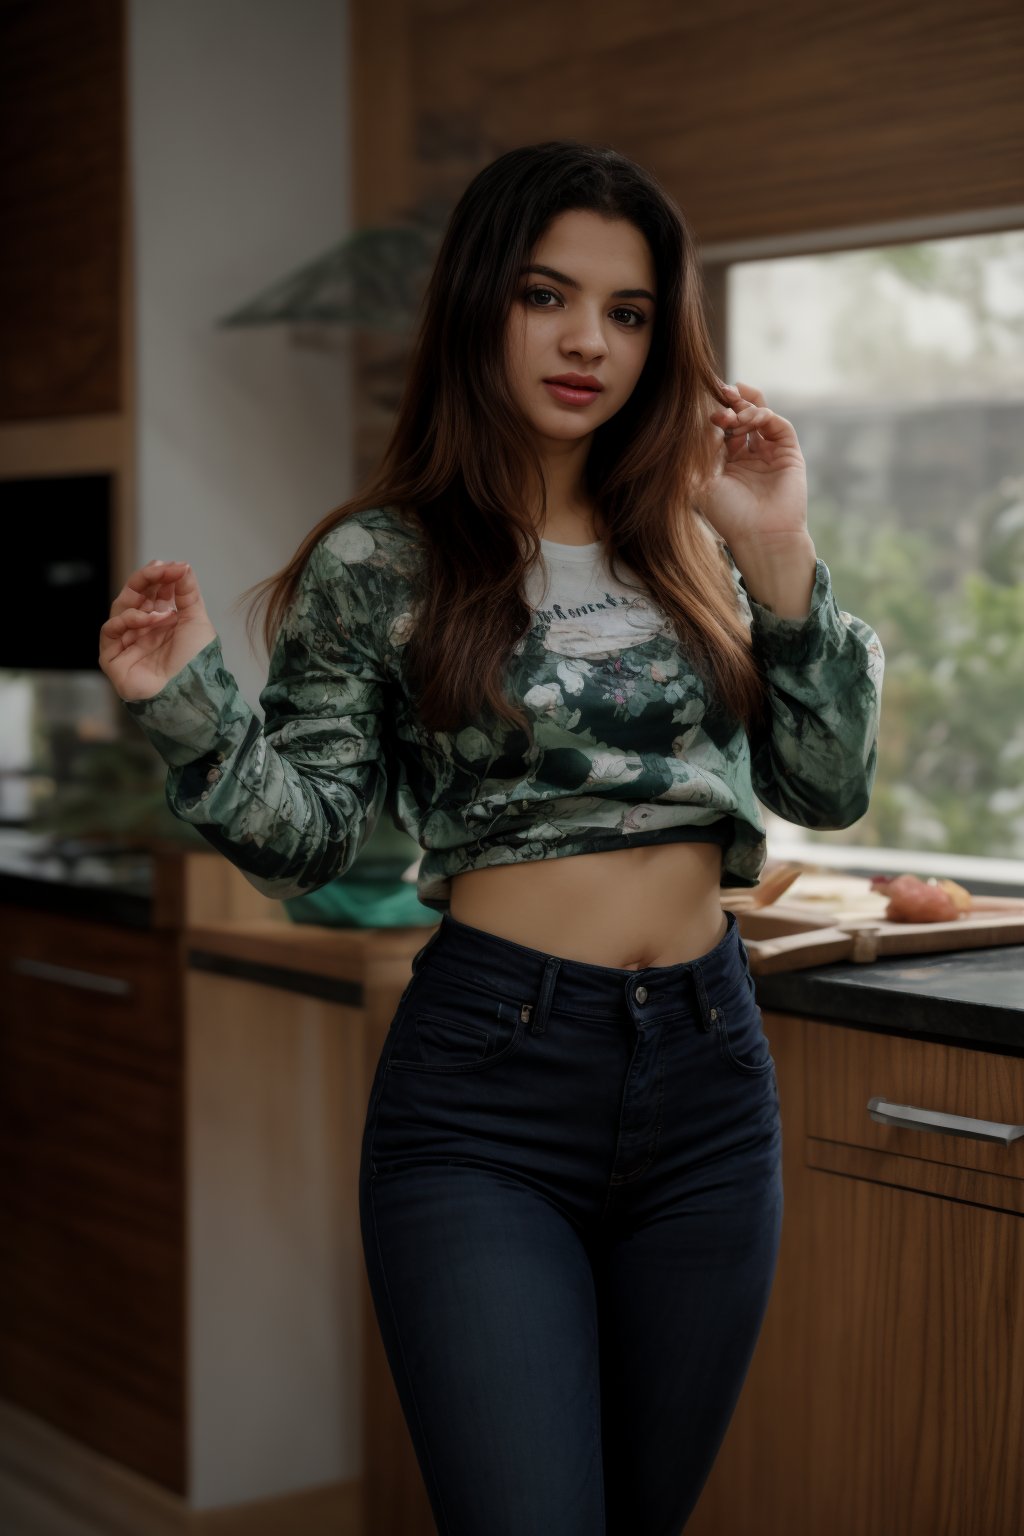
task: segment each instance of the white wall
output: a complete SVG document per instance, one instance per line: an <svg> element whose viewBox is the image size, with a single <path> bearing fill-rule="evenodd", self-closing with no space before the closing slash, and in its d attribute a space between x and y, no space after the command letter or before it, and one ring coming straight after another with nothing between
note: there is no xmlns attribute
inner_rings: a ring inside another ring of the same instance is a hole
<svg viewBox="0 0 1024 1536"><path fill-rule="evenodd" d="M138 557L191 560L232 671L254 710L266 675L266 653L247 644L244 611L229 612L244 587L280 568L307 531L350 492L348 346L321 352L293 346L288 327L218 330L215 321L340 240L349 230L348 13L342 0L134 0L129 9L129 126L134 215L138 437ZM232 1270L229 1249L189 1254L189 1504L207 1509L361 1475L359 1293L352 1272L347 1296L331 1263L305 1275L294 1292L282 1293L231 1368L201 1341L217 1337L218 1318L237 1343L237 1320L222 1285ZM320 1362L303 1380L300 1341L319 1328ZM336 1243L344 1211L324 1209L324 1244ZM266 1373L275 1348L290 1366ZM256 1177L250 1160L240 1176ZM189 1188L190 1213L199 1192Z"/></svg>
<svg viewBox="0 0 1024 1536"><path fill-rule="evenodd" d="M348 104L348 18L345 0L134 0L129 9L129 129L134 216L138 485L137 558L191 561L229 666L256 712L267 663L260 641L251 652L244 633L245 610L228 611L245 587L279 569L308 530L351 492L347 331L334 328L335 351L296 347L287 326L217 329L216 321L324 251L351 230Z"/></svg>

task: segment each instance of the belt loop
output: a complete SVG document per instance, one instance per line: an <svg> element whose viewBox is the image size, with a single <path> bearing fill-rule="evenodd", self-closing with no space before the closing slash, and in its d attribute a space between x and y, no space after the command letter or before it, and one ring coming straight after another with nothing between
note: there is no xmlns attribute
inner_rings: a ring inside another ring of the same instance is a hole
<svg viewBox="0 0 1024 1536"><path fill-rule="evenodd" d="M544 1033L552 999L556 980L561 960L559 956L550 956L546 959L536 1011L529 1030L532 1035L539 1035Z"/></svg>
<svg viewBox="0 0 1024 1536"><path fill-rule="evenodd" d="M691 966L701 1019L701 1027L706 1032L713 1028L714 1022L709 1004L700 962L694 961Z"/></svg>

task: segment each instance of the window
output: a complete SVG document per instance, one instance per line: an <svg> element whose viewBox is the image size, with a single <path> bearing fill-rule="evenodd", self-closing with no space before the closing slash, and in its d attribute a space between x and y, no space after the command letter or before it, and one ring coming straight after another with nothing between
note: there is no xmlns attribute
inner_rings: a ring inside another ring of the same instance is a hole
<svg viewBox="0 0 1024 1536"><path fill-rule="evenodd" d="M779 844L871 850L911 850L949 865L951 854L1024 862L1024 230L733 264L726 271L729 344L725 377L761 386L771 407L794 422L808 466L810 533L830 570L839 606L864 618L878 633L887 654L878 762L871 807L852 828L827 832L799 829L764 810L771 852Z"/></svg>

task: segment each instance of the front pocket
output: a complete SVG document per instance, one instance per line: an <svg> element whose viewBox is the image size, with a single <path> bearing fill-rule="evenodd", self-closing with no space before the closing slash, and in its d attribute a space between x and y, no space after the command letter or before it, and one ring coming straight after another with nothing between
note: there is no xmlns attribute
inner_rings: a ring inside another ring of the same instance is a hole
<svg viewBox="0 0 1024 1536"><path fill-rule="evenodd" d="M739 1004L724 1008L719 1004L714 1009L714 1022L722 1056L731 1069L740 1074L758 1076L772 1069L774 1065L759 1009L751 996L746 1006Z"/></svg>
<svg viewBox="0 0 1024 1536"><path fill-rule="evenodd" d="M442 1003L434 997L429 999L430 1011L415 1000L403 1019L387 1065L397 1070L441 1074L478 1072L490 1068L511 1055L522 1041L526 1026L520 1006L506 1000L493 998L487 1001L483 994L467 991L454 994Z"/></svg>

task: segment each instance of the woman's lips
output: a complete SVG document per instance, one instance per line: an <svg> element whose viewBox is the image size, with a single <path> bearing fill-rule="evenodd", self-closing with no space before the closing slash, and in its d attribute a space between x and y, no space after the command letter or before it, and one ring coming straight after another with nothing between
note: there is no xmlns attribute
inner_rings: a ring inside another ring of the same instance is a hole
<svg viewBox="0 0 1024 1536"><path fill-rule="evenodd" d="M595 389L570 387L562 384L543 381L545 385L554 396L563 402L575 405L585 405L597 398L600 392Z"/></svg>

